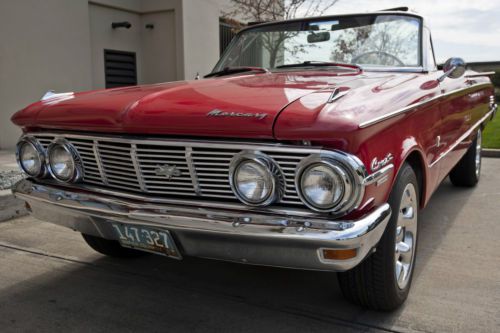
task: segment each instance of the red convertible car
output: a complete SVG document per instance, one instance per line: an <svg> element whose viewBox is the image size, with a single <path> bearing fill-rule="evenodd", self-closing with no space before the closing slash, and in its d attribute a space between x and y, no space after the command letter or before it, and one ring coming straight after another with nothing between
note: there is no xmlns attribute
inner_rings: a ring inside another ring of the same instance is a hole
<svg viewBox="0 0 500 333"><path fill-rule="evenodd" d="M481 133L486 124L495 114L494 89L486 73L470 72L461 58L450 58L440 71L436 65L430 31L421 16L405 11L386 11L272 22L249 27L238 33L212 72L203 79L78 93L47 93L41 100L16 113L11 120L24 130L17 147L19 166L29 176L14 187L14 194L25 201L35 217L77 230L92 248L106 255L124 257L153 252L177 259L193 256L251 264L336 272L345 297L368 308L386 310L397 308L407 298L416 261L419 211L447 175L456 186L474 186L479 180L481 168Z"/></svg>

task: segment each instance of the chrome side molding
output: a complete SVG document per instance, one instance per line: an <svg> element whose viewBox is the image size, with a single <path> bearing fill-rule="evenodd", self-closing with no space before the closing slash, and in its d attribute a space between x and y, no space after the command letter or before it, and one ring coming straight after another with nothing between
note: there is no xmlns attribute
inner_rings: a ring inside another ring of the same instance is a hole
<svg viewBox="0 0 500 333"><path fill-rule="evenodd" d="M480 87L485 86L490 86L493 84L489 83L479 83L465 88L461 88L442 94L440 94L422 101L415 103L409 105L400 109L394 111L369 120L361 123L358 127L362 129L386 120L405 113L412 111L416 108L431 102L438 99L458 93L462 91Z"/></svg>
<svg viewBox="0 0 500 333"><path fill-rule="evenodd" d="M473 78L487 76L493 75L497 72L491 71L487 71L489 72L481 72L470 74L465 75L465 78Z"/></svg>

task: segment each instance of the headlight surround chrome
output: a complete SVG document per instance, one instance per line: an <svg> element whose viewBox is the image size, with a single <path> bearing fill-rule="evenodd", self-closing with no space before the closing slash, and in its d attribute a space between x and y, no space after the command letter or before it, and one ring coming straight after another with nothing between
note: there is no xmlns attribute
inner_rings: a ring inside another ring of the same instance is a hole
<svg viewBox="0 0 500 333"><path fill-rule="evenodd" d="M42 145L33 137L23 137L17 144L16 149L16 158L19 166L22 171L26 174L31 177L42 177L46 174L45 163L45 153Z"/></svg>
<svg viewBox="0 0 500 333"><path fill-rule="evenodd" d="M277 163L268 156L259 152L244 151L234 156L230 163L229 174L229 181L233 192L239 200L248 205L253 206L266 206L278 201L283 197L285 189L285 184L284 177Z"/></svg>
<svg viewBox="0 0 500 333"><path fill-rule="evenodd" d="M363 180L366 175L366 171L363 164L355 157L344 153L336 152L326 152L319 154L314 154L302 160L297 167L296 172L295 183L299 197L306 206L318 212L347 213L358 207L362 199L364 192Z"/></svg>
<svg viewBox="0 0 500 333"><path fill-rule="evenodd" d="M61 182L70 183L77 182L83 178L83 168L81 159L75 148L65 139L57 139L52 143L50 144L47 150L48 169L53 178Z"/></svg>

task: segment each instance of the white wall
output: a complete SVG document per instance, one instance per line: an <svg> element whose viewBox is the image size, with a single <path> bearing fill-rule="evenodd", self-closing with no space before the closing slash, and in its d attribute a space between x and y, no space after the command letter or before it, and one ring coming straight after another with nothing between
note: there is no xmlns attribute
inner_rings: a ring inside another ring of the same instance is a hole
<svg viewBox="0 0 500 333"><path fill-rule="evenodd" d="M105 78L104 49L132 52L136 53L137 73L137 81L142 84L142 64L141 31L141 19L140 15L133 12L108 7L95 4L89 4L90 33L92 69L93 89L105 89ZM111 29L111 22L121 22L128 21L133 26L129 29L119 28L121 29Z"/></svg>
<svg viewBox="0 0 500 333"><path fill-rule="evenodd" d="M91 89L91 68L89 44L90 40L88 21L88 2L84 0L23 0L19 1L0 1L0 148L12 148L20 135L20 130L10 123L10 116L18 110L39 99L44 92L51 89L62 91L73 90L77 91Z"/></svg>
<svg viewBox="0 0 500 333"><path fill-rule="evenodd" d="M194 79L197 73L201 75L210 73L215 65L219 58L219 24L220 8L210 1L204 0L185 0L183 4L184 53L185 68L183 76L187 79Z"/></svg>
<svg viewBox="0 0 500 333"><path fill-rule="evenodd" d="M126 31L115 31L114 36L108 35L106 45L114 45L118 49L133 47L138 43L137 53L146 51L152 53L141 62L137 65L145 70L139 72L139 81L152 82L160 79L159 73L168 80L193 79L198 71L202 75L211 71L219 57L219 28L220 4L218 0L16 0L0 0L0 149L13 148L21 132L9 121L12 114L40 98L47 90L66 91L81 91L104 87L104 68L102 50L95 51L96 45L92 46L92 33L99 48L106 47L98 40L103 36L97 25L103 29L112 15L122 16L142 27L145 22L141 21L143 17L168 20L167 24L159 24L158 29L167 29L168 33L146 45L138 34L133 43L124 38ZM97 16L102 15L98 20L92 20L89 14L89 6L95 9L98 4ZM169 43L169 48L157 48L156 43ZM165 63L159 64L155 73L155 62L161 63L165 59ZM161 66L170 62L174 64L169 67Z"/></svg>
<svg viewBox="0 0 500 333"><path fill-rule="evenodd" d="M174 81L178 79L177 70L176 37L175 14L173 10L142 14L141 31L141 48L143 52L142 65L142 83L155 83L165 81ZM154 25L154 29L145 29L146 24L150 24Z"/></svg>

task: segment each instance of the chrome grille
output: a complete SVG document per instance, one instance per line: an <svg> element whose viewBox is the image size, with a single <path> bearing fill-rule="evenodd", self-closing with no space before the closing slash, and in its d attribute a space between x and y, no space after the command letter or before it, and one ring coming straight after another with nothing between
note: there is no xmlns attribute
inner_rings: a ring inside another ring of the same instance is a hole
<svg viewBox="0 0 500 333"><path fill-rule="evenodd" d="M118 189L149 194L169 196L183 196L203 198L217 198L236 202L238 201L231 189L228 178L230 160L235 155L243 150L258 150L274 159L280 167L285 177L286 189L285 194L280 203L287 205L302 205L295 189L294 180L296 167L301 160L312 153L319 153L318 149L272 145L261 145L250 143L236 144L220 142L185 141L129 139L109 137L91 137L75 135L38 134L34 135L45 148L56 138L65 138L76 148L82 159L84 170L84 183ZM169 181L164 176L156 174L155 169L166 164L175 166L182 173Z"/></svg>

